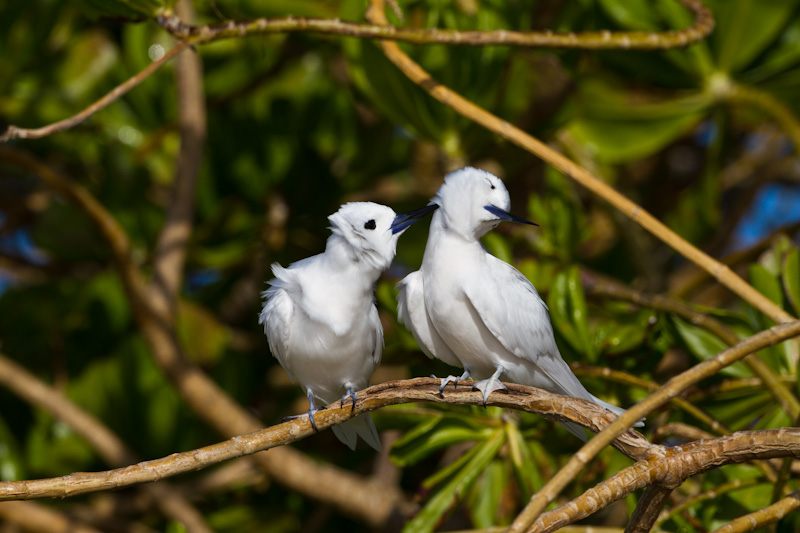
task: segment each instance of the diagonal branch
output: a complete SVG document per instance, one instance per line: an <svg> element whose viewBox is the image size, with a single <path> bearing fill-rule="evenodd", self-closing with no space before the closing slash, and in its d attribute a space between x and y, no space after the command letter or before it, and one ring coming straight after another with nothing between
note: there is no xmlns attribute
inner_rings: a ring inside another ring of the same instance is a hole
<svg viewBox="0 0 800 533"><path fill-rule="evenodd" d="M182 51L190 44L186 42L180 42L160 59L151 63L141 71L75 115L43 127L30 129L22 128L10 124L7 129L0 137L0 143L6 142L13 139L38 139L74 127L115 101L144 80Z"/></svg>
<svg viewBox="0 0 800 533"><path fill-rule="evenodd" d="M647 533L651 530L661 511L673 490L674 489L657 484L649 486L638 502L625 529L625 533Z"/></svg>
<svg viewBox="0 0 800 533"><path fill-rule="evenodd" d="M793 319L789 314L740 278L737 274L678 235L642 208L601 180L563 155L527 133L478 106L436 81L393 42L381 41L380 45L387 57L410 79L424 89L434 98L466 117L540 158L608 202L613 206L685 257L711 273L719 282L777 322L787 322ZM372 0L366 17L377 24L387 24L382 0Z"/></svg>
<svg viewBox="0 0 800 533"><path fill-rule="evenodd" d="M205 468L220 462L266 450L271 452L260 456L270 456L280 450L274 449L316 434L306 417L282 423L253 433L236 436L226 441L198 449L105 472L77 473L57 478L8 482L0 483L0 501L52 497L65 497L139 484ZM439 380L432 378L417 378L409 380L387 382L358 392L355 407L334 404L316 413L315 420L318 429L323 430L365 412L396 404L425 401L455 405L483 405L482 393L472 391L472 383L468 382L449 392L443 397L439 396ZM581 399L557 395L539 389L508 383L508 394L496 394L489 397L487 405L533 412L552 420L575 422L596 432L611 424L616 416L593 403ZM613 442L614 447L635 460L665 454L663 447L651 444L642 436L633 430L629 430Z"/></svg>
<svg viewBox="0 0 800 533"><path fill-rule="evenodd" d="M574 49L622 49L661 50L687 46L702 40L713 30L714 20L711 11L699 0L676 0L694 14L695 22L685 29L659 32L631 31L627 32L612 32L608 30L575 33L571 32L537 31L524 32L508 30L480 31L466 31L442 29L422 29L328 19L296 17L292 16L272 19L262 18L246 21L235 21L231 20L204 26L191 26L179 17L166 14L158 18L158 23L175 36L193 43L205 43L217 40L255 34L299 32L399 41L417 44L442 44L479 46L498 45Z"/></svg>

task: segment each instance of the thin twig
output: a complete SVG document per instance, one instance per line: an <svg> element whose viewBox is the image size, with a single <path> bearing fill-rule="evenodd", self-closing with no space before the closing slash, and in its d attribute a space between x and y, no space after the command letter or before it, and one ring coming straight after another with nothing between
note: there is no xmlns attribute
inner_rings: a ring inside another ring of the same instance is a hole
<svg viewBox="0 0 800 533"><path fill-rule="evenodd" d="M417 44L441 44L477 46L498 45L572 49L622 49L661 50L682 47L701 41L713 31L714 21L711 11L699 0L677 0L694 14L695 22L685 29L659 32L631 31L627 32L614 32L606 30L574 33L570 32L536 31L524 32L508 30L480 31L466 31L442 29L422 29L328 19L296 17L292 16L272 19L262 18L246 21L235 21L231 20L204 26L192 26L175 16L161 16L157 20L164 28L175 36L193 43L205 43L217 40L255 34L302 32L407 42Z"/></svg>
<svg viewBox="0 0 800 533"><path fill-rule="evenodd" d="M792 322L793 317L743 280L726 266L718 262L678 235L642 208L601 180L563 155L527 133L478 106L436 81L393 42L381 41L380 45L386 55L407 77L425 90L433 97L457 112L542 159L602 198L685 257L710 272L715 279L778 323ZM387 24L381 0L372 0L366 17L377 24Z"/></svg>
<svg viewBox="0 0 800 533"><path fill-rule="evenodd" d="M0 137L0 143L15 139L38 139L73 127L111 104L140 83L186 48L191 43L185 42L180 42L161 58L151 63L141 71L78 113L66 119L38 128L27 129L10 124L7 129Z"/></svg>

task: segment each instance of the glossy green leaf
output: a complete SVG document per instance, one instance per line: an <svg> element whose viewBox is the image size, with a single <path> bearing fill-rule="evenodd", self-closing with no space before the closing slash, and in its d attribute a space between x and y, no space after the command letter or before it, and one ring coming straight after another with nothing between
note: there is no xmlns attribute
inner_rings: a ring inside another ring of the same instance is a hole
<svg viewBox="0 0 800 533"><path fill-rule="evenodd" d="M595 348L589 328L587 307L579 272L577 267L572 267L557 274L548 296L548 302L551 318L555 326L569 344L590 361L594 361L596 354Z"/></svg>
<svg viewBox="0 0 800 533"><path fill-rule="evenodd" d="M795 316L800 316L800 252L796 246L784 255L782 274L783 287L788 301L794 309Z"/></svg>
<svg viewBox="0 0 800 533"><path fill-rule="evenodd" d="M443 516L459 499L485 469L496 455L505 440L505 432L501 429L497 429L489 438L476 445L472 452L470 460L460 469L442 486L438 489L419 512L403 526L403 532L425 533L434 531Z"/></svg>
<svg viewBox="0 0 800 533"><path fill-rule="evenodd" d="M749 270L750 278L754 287L761 293L779 306L783 306L783 291L779 279L763 266L760 264L752 264Z"/></svg>
<svg viewBox="0 0 800 533"><path fill-rule="evenodd" d="M492 430L480 426L468 417L447 414L424 421L395 442L390 455L393 462L399 466L412 465L431 454L447 446L461 442L483 439L487 431Z"/></svg>
<svg viewBox="0 0 800 533"><path fill-rule="evenodd" d="M704 329L693 325L686 322L680 318L673 316L672 321L678 333L692 354L702 361L710 359L718 354L729 347L715 336ZM720 372L729 376L741 378L750 376L753 374L740 362L724 367Z"/></svg>
<svg viewBox="0 0 800 533"><path fill-rule="evenodd" d="M494 460L488 466L469 491L467 500L473 525L477 528L490 528L498 523L498 514L504 507L501 505L508 482L508 476L504 463L498 460Z"/></svg>

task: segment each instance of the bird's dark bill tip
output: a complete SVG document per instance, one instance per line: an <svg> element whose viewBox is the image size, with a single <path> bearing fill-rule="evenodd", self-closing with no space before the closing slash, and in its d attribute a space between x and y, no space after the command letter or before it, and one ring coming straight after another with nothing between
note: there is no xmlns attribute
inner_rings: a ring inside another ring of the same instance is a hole
<svg viewBox="0 0 800 533"><path fill-rule="evenodd" d="M392 233L396 234L403 231L428 214L438 209L439 205L434 203L422 208L397 215L391 226Z"/></svg>
<svg viewBox="0 0 800 533"><path fill-rule="evenodd" d="M530 225L538 226L538 224L512 214L494 205L488 205L483 208L499 218L500 220L512 222L522 223Z"/></svg>

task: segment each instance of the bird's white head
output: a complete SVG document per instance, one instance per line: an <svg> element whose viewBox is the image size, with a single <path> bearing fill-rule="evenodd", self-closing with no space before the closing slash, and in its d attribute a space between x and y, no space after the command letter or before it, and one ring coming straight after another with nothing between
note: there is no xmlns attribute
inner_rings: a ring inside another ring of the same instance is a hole
<svg viewBox="0 0 800 533"><path fill-rule="evenodd" d="M486 171L470 167L466 167L447 174L444 183L430 203L439 205L439 210L434 216L450 230L454 231L467 240L478 240L503 220L537 225L522 218L512 215L508 211L510 207L510 197L505 185L498 177Z"/></svg>
<svg viewBox="0 0 800 533"><path fill-rule="evenodd" d="M393 233L392 225L397 215L392 209L386 206L370 202L351 202L341 206L339 210L328 217L333 234L328 241L328 247L339 243L343 244L348 257L355 262L362 263L365 268L374 269L380 272L388 268L395 256L396 246L400 233Z"/></svg>

